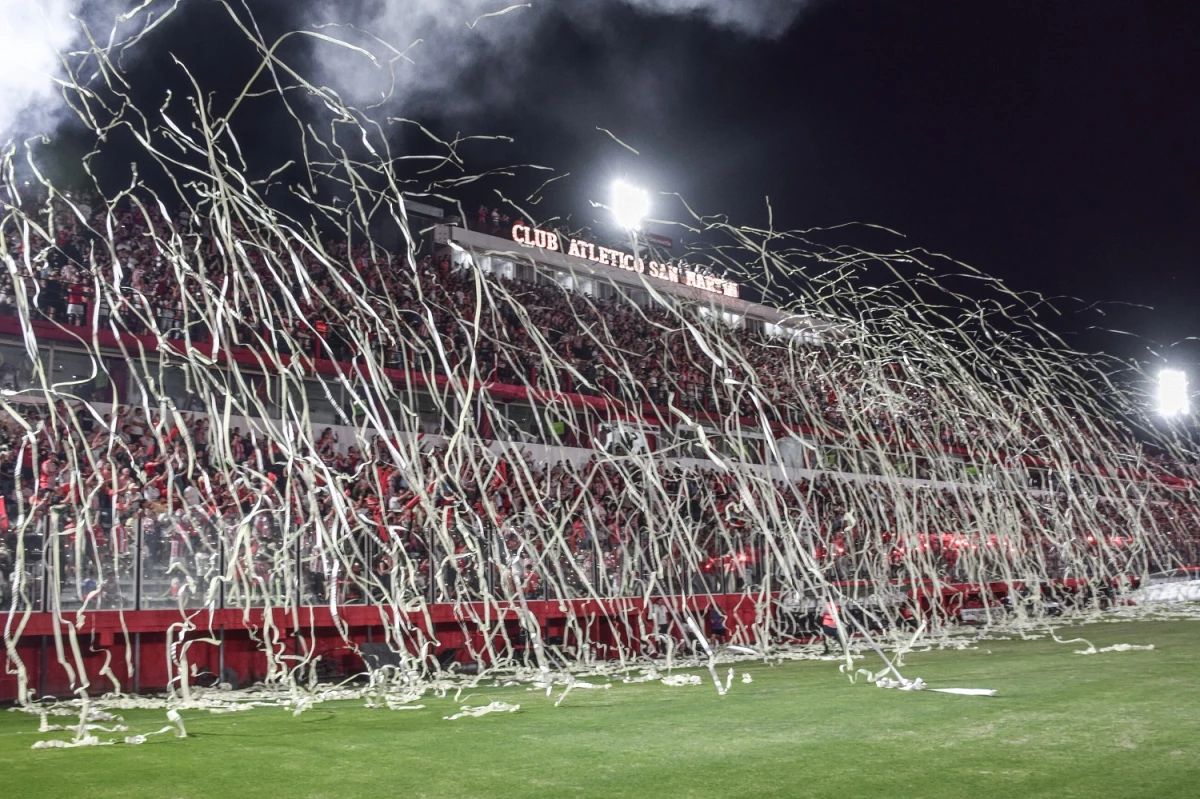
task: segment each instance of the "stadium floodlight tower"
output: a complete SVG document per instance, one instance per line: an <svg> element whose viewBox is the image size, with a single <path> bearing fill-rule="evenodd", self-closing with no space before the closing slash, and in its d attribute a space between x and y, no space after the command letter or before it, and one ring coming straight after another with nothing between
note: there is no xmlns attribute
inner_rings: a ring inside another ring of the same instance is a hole
<svg viewBox="0 0 1200 799"><path fill-rule="evenodd" d="M1183 371L1172 369L1162 369L1158 375L1157 396L1158 414L1165 418L1172 418L1187 415L1190 411L1187 376Z"/></svg>
<svg viewBox="0 0 1200 799"><path fill-rule="evenodd" d="M650 201L649 194L644 190L633 186L622 180L618 180L613 183L611 199L611 209L617 224L633 233L641 229L642 224L650 210Z"/></svg>

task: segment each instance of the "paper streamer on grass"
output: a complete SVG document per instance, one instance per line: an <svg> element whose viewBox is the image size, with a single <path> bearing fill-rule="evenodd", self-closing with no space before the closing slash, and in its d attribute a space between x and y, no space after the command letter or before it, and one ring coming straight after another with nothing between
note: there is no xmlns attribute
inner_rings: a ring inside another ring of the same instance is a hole
<svg viewBox="0 0 1200 799"><path fill-rule="evenodd" d="M698 675L692 674L675 674L661 678L660 682L665 685L673 687L678 687L694 685L699 685L703 682Z"/></svg>
<svg viewBox="0 0 1200 799"><path fill-rule="evenodd" d="M685 614L685 622L688 629L700 647L704 650L708 657L707 668L719 695L723 696L727 692L730 679L724 686L717 674L714 652L706 638L690 614Z"/></svg>
<svg viewBox="0 0 1200 799"><path fill-rule="evenodd" d="M520 710L520 704L509 704L504 702L494 701L487 705L473 707L467 706L463 706L460 712L443 718L446 720L455 720L467 717L479 717L493 713L512 713Z"/></svg>
<svg viewBox="0 0 1200 799"><path fill-rule="evenodd" d="M1146 645L1117 644L1109 646L1103 647L1098 649L1092 646L1084 650L1075 650L1075 654L1088 655L1101 653L1139 651L1151 651L1155 649L1154 644Z"/></svg>
<svg viewBox="0 0 1200 799"><path fill-rule="evenodd" d="M884 662L885 666L884 676L889 672L895 677L877 676L859 668L858 672L867 674L867 680L875 683L877 687L910 691L921 691L929 688L921 678L907 679L902 676L892 661L887 657L866 628L851 615L851 622L858 628L859 632ZM979 696L994 696L997 692L992 689L947 688L943 689L928 689L936 692L953 694ZM909 641L916 639L916 635ZM907 650L902 649L900 654ZM922 631L918 630L917 635Z"/></svg>

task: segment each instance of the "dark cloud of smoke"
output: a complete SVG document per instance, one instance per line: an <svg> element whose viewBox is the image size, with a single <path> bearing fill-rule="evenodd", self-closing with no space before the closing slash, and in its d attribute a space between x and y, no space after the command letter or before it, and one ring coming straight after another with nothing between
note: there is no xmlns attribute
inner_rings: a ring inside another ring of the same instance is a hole
<svg viewBox="0 0 1200 799"><path fill-rule="evenodd" d="M656 158L640 159L634 167L629 151L610 141L598 128L613 128L635 146L654 146L644 136L670 129L692 72L706 59L721 58L710 46L726 38L732 49L750 38L772 40L787 34L819 0L459 0L452 5L436 0L309 0L291 5L285 28L312 31L358 49L307 36L301 69L313 83L331 88L347 103L377 119L400 117L434 124L441 133L511 134L517 139L513 148L490 148L488 166L530 162L579 173L579 186L607 186L611 179L633 169L638 180L672 191L685 191L721 166L699 152L707 136L689 138L694 152L687 170L676 173ZM554 185L551 206L585 208L587 204L563 182ZM585 164L574 162L572 152L591 152ZM534 151L525 146L530 140L540 143ZM313 114L324 113L317 100Z"/></svg>
<svg viewBox="0 0 1200 799"><path fill-rule="evenodd" d="M315 0L294 5L293 21L299 26L317 30L372 52L374 61L355 50L314 39L311 52L313 75L354 105L378 104L393 112L398 106L421 112L432 102L440 113L464 112L503 103L502 86L521 79L549 20L567 23L598 36L619 36L614 17L629 21L629 10L662 18L678 18L680 26L702 24L742 36L776 38L786 33L816 0L573 0L567 4L540 0L460 0L452 5L436 0L403 0L387 2L350 2ZM463 85L462 78L470 73L476 85ZM482 76L477 67L487 64Z"/></svg>
<svg viewBox="0 0 1200 799"><path fill-rule="evenodd" d="M784 35L817 0L461 0L291 0L258 3L219 0L0 0L0 143L19 141L42 133L54 137L80 106L82 95L74 83L100 88L98 48L124 75L112 85L138 87L146 83L131 67L147 56L173 52L182 21L223 18L231 36L248 29L268 48L286 36L286 45L276 52L306 79L339 95L346 103L376 118L461 119L469 130L507 108L577 137L592 136L607 121L604 103L616 97L644 123L666 118L687 66L695 62L699 37L772 38ZM232 43L226 40L196 65L195 53L185 59L207 91L241 91L245 61L233 68L222 55ZM570 47L557 42L554 74L546 74L544 54L565 31L595 47L573 59ZM542 115L528 115L516 106L530 99L517 90L531 80L540 84ZM157 107L162 99L148 94L140 99L146 108ZM648 38L646 28L671 30L671 35ZM232 16L245 22L244 29L228 23ZM158 26L168 16L173 24Z"/></svg>
<svg viewBox="0 0 1200 799"><path fill-rule="evenodd" d="M647 15L678 19L681 25L705 24L740 35L769 38L783 35L815 0L572 0L568 4L543 0L355 0L298 0L275 6L229 4L238 13L283 14L288 25L353 45L355 50L316 37L309 39L309 74L354 105L384 107L389 113L406 108L419 111L436 97L440 111L468 110L503 100L494 96L497 87L520 76L548 19L555 17L600 36L613 34L613 18L634 10ZM128 43L154 48L155 41L138 42L139 35L169 14L189 11L175 0L0 0L0 142L53 131L63 119L72 82L95 77L95 55L86 35L111 57L130 58ZM459 82L481 64L489 66L485 93Z"/></svg>
<svg viewBox="0 0 1200 799"><path fill-rule="evenodd" d="M649 13L677 16L693 15L718 27L757 37L774 38L785 34L802 13L813 4L814 0L624 0L627 4Z"/></svg>

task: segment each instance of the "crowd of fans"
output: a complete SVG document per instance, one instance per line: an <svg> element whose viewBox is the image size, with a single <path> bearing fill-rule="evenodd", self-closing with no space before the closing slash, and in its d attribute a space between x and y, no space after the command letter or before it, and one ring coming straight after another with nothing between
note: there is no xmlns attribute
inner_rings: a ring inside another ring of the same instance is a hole
<svg viewBox="0 0 1200 799"><path fill-rule="evenodd" d="M444 446L427 446L404 468L381 439L371 448L329 454L320 469L294 467L276 444L230 431L228 455L213 445L206 418L192 416L163 436L161 420L127 408L88 425L86 412L58 407L56 425L47 412L35 453L15 420L0 426L0 492L10 507L26 507L29 518L10 519L0 546L0 589L11 595L19 533L29 566L48 563L70 601L118 608L132 602L130 584L141 557L143 606L159 603L224 601L232 606L283 602L291 590L305 603L392 601L611 596L663 593L737 592L760 584L769 569L776 584L804 586L816 570L830 579L980 581L1146 573L1196 561L1200 513L1183 502L1123 503L1099 500L1086 510L1067 494L1043 496L966 487L937 489L830 474L788 482L657 462L654 475L594 456L581 465L539 463L529 454L498 446L455 459ZM299 562L303 579L297 587L288 572ZM38 584L28 582L25 597L31 601Z"/></svg>
<svg viewBox="0 0 1200 799"><path fill-rule="evenodd" d="M1148 501L1023 492L1020 486L938 489L892 480L860 480L829 473L788 483L726 470L594 456L583 464L541 462L485 440L498 432L478 421L467 453L429 443L400 458L391 431L343 447L330 428L300 455L267 435L217 428L205 413L171 415L118 404L105 413L53 399L0 422L0 493L6 504L0 559L0 600L8 607L14 590L33 603L38 583L15 570L18 544L30 563L45 563L75 602L127 607L135 572L144 598L176 602L267 603L291 594L306 603L469 599L743 590L772 568L801 583L808 568L839 579L896 579L935 576L955 580L1126 573L1196 562L1200 514L1174 493ZM893 363L876 368L831 346L802 345L744 328L727 329L689 309L591 297L545 283L477 274L444 251L409 265L368 245L326 242L322 254L280 238L274 251L252 246L230 254L230 242L181 210L173 220L138 206L97 210L58 206L48 226L55 240L38 243L10 223L2 229L25 296L18 299L12 273L0 274L0 313L25 303L34 316L75 328L109 330L350 362L370 359L433 383L448 376L602 398L674 426L678 414L761 420L843 438L868 438L881 449L915 443L931 454L958 447L1013 458L1049 432L1074 439L1082 453L1105 452L1089 434L1060 420L1037 427L1006 398L957 413L972 398ZM262 240L234 223L232 239ZM213 314L217 296L228 308Z"/></svg>
<svg viewBox="0 0 1200 799"><path fill-rule="evenodd" d="M35 315L73 326L96 326L201 343L212 341L345 361L371 353L381 364L429 377L465 373L486 381L610 398L674 424L668 406L721 419L734 415L759 421L765 406L771 423L801 425L831 435L869 436L884 443L984 451L988 457L1036 454L1049 438L1083 465L1116 475L1111 429L1101 436L1072 417L1023 411L1015 397L996 392L957 391L943 378L923 377L898 361L846 354L838 345L804 346L748 327L726 328L687 309L637 305L622 295L600 300L547 283L488 276L481 298L475 272L453 262L449 249L410 266L368 245L326 242L323 255L282 240L273 254L249 247L231 259L227 243L182 209L173 220L135 206L112 213L103 208L84 226L77 213L61 207L54 218L55 241L26 254L21 232L9 226L7 246L23 276L28 305ZM220 298L230 306L222 316L200 302L203 287L221 286L232 270L243 274L244 285ZM1125 439L1117 447L1137 467L1179 471L1184 468ZM11 274L0 275L0 312L15 313L16 300ZM245 236L246 230L235 221L232 236ZM506 222L496 209L491 224ZM163 242L174 242L174 251L164 252ZM196 265L181 271L179 261Z"/></svg>

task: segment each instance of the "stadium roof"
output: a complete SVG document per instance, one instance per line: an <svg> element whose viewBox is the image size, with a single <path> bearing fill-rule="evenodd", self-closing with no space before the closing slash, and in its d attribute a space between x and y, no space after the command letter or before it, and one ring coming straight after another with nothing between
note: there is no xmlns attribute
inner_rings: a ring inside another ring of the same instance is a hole
<svg viewBox="0 0 1200 799"><path fill-rule="evenodd" d="M620 286L643 290L651 287L655 292L723 310L740 317L745 317L801 331L812 331L827 336L837 336L838 325L831 321L783 310L649 274L603 264L562 252L519 243L512 240L456 226L438 225L433 232L437 243L454 243L462 247L566 271L573 274L600 278Z"/></svg>

